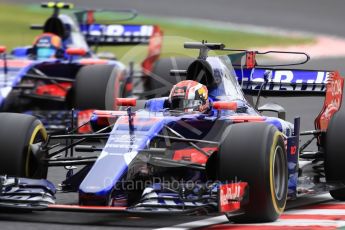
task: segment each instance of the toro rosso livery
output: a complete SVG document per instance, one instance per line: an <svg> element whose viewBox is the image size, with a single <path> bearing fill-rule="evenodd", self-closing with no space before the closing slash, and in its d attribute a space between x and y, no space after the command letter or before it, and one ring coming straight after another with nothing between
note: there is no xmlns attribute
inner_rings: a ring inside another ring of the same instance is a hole
<svg viewBox="0 0 345 230"><path fill-rule="evenodd" d="M70 112L66 111L72 108L81 109L105 109L104 101L105 93L101 95L100 93L91 100L80 91L89 91L89 86L100 87L107 84L110 79L114 83L111 94L117 97L128 97L132 92L133 65L127 67L108 54L96 54L97 48L104 45L112 46L146 44L149 50L147 58L141 63L142 68L137 75L144 76L151 70L154 62L159 57L162 33L157 25L131 25L111 24L111 19L105 22L95 20L104 13L108 15L129 14L128 18L122 19L130 19L136 17L136 12L132 10L78 10L71 15L61 14L60 9L73 9L73 4L54 3L43 3L41 7L53 9L53 15L47 19L44 25L32 25L30 29L38 29L44 32L35 38L33 46L18 47L6 54L6 47L0 46L0 74L1 78L0 93L0 111L26 112L40 117L48 129L65 128L66 120L69 120ZM101 88L94 88L95 91L106 91ZM109 109L113 109L113 105L109 105Z"/></svg>
<svg viewBox="0 0 345 230"><path fill-rule="evenodd" d="M137 101L133 98L117 98L115 103L123 109L117 111L105 110L95 110L89 122L94 132L89 134L76 134L77 128L65 135L47 135L41 123L29 115L6 113L0 114L1 129L0 134L0 146L3 150L0 156L0 173L7 176L2 178L2 192L0 205L17 208L72 210L94 210L145 213L183 213L216 212L225 213L230 220L236 222L275 221L284 210L286 201L305 195L329 192L336 199L345 200L344 177L344 143L340 138L344 132L345 119L342 104L343 80L337 72L270 68L260 65L256 59L257 52L226 49L223 44L204 43L186 43L185 48L200 49L199 57L189 65L188 70L171 70L172 75L184 75L186 80L179 82L172 88L169 96L147 100L143 109L133 111ZM283 96L295 94L325 95L325 102L321 113L315 120L315 130L300 131L300 119L296 117L292 124L285 120L285 111L281 106L271 103L259 107L246 101L243 91L249 94L265 95L272 94ZM54 204L54 187L45 180L49 166L64 166L68 169L66 179L61 184L62 191L79 192L78 200L73 204ZM230 55L208 57L208 50L226 50ZM278 117L262 116L263 111L277 111ZM306 150L315 138L317 143L312 152ZM302 135L310 136L310 140L300 143ZM28 130L18 136L14 129ZM53 144L51 140L61 140L62 145ZM77 171L69 166L84 165ZM22 177L44 179L26 181ZM237 65L238 57L244 61L242 65ZM37 193L31 187L42 191Z"/></svg>

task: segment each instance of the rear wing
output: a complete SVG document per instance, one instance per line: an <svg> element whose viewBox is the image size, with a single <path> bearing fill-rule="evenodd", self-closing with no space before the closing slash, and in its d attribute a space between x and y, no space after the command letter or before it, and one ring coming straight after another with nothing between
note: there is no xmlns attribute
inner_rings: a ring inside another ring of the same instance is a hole
<svg viewBox="0 0 345 230"><path fill-rule="evenodd" d="M127 21L132 19L137 16L137 12L134 10L107 10L99 9L97 10L85 10L79 11L74 13L77 19L80 26L80 30L84 35L88 44L91 45L100 45L104 46L111 45L109 46L120 45L126 45L149 44L149 40L153 35L156 30L160 30L158 26L154 25L146 25L124 24L117 24L121 21ZM100 18L105 15L104 19ZM113 15L116 18L112 18Z"/></svg>
<svg viewBox="0 0 345 230"><path fill-rule="evenodd" d="M278 96L324 96L324 103L321 111L314 121L316 130L326 131L329 123L334 113L338 111L342 105L344 82L344 78L340 76L339 72L335 71L324 71L302 70L293 70L265 69L255 68L257 69L245 70L235 69L237 76L244 76L237 78L243 90L246 94L257 95L262 85L263 85L261 95ZM265 79L267 84L264 85Z"/></svg>
<svg viewBox="0 0 345 230"><path fill-rule="evenodd" d="M159 26L149 25L133 25L129 24L127 25L115 24L111 25L97 24L80 24L80 30L84 35L88 44L91 45L109 46L120 45L127 45L148 44L151 37L154 33L154 31L159 29Z"/></svg>
<svg viewBox="0 0 345 230"><path fill-rule="evenodd" d="M79 24L81 33L83 34L89 46L110 46L133 45L148 45L148 54L142 63L141 62L143 72L148 75L152 71L154 63L158 60L161 52L163 37L163 33L159 26L155 25L146 25L124 24L113 24L108 20L104 21L96 20L95 13L126 14L128 16L115 21L126 21L134 18L137 16L137 12L133 10L85 10L76 12L75 14Z"/></svg>
<svg viewBox="0 0 345 230"><path fill-rule="evenodd" d="M326 87L332 73L333 72L327 71L304 70L300 69L281 69L259 68L255 68L251 69L235 69L237 79L243 90L247 94L256 96L262 85L266 82L262 89L261 94L271 96L287 96L291 95L296 96L302 96L325 95Z"/></svg>

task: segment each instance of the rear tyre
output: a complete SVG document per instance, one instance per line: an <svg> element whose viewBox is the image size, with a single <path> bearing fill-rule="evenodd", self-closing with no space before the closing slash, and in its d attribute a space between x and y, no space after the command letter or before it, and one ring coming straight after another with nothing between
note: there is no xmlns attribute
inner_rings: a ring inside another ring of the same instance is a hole
<svg viewBox="0 0 345 230"><path fill-rule="evenodd" d="M111 110L114 109L114 102L116 97L121 97L124 89L123 83L126 76L125 70L121 67L116 66L112 65L90 65L86 66L83 66L79 71L76 77L76 81L74 85L74 107L81 110L86 109L98 109L103 110L107 109Z"/></svg>
<svg viewBox="0 0 345 230"><path fill-rule="evenodd" d="M326 143L325 166L325 170L326 180L329 182L340 182L345 183L345 143L343 139L345 135L345 111L339 111L334 114L331 120L328 127L326 135ZM345 188L335 190L329 192L334 199L345 201Z"/></svg>
<svg viewBox="0 0 345 230"><path fill-rule="evenodd" d="M148 98L161 97L168 96L173 85L183 80L185 80L185 76L170 76L170 70L173 69L187 70L188 66L192 63L193 59L187 58L163 58L158 60L155 64L152 72L150 76L146 85L147 93Z"/></svg>
<svg viewBox="0 0 345 230"><path fill-rule="evenodd" d="M230 125L223 135L218 154L218 177L220 181L230 183L236 181L247 182L249 187L249 202L243 206L245 212L241 215L232 217L227 214L228 220L236 222L268 222L275 221L284 210L287 198L288 184L288 174L287 161L284 142L282 135L274 126L263 123L244 123ZM250 145L247 141L250 140Z"/></svg>
<svg viewBox="0 0 345 230"><path fill-rule="evenodd" d="M47 137L46 131L41 122L36 118L30 115L11 113L0 113L0 120L1 124L0 135L0 146L1 150L0 157L0 175L5 175L18 177L37 178L47 178L47 166L41 159L37 159L33 154L32 149L30 145L39 142L45 141Z"/></svg>

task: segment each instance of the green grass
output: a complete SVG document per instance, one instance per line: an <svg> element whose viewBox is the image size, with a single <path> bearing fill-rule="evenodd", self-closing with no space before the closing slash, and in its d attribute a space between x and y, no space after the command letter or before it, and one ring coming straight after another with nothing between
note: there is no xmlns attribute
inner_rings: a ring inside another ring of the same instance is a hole
<svg viewBox="0 0 345 230"><path fill-rule="evenodd" d="M178 21L171 19L140 16L129 23L140 24L157 24L164 30L164 39L162 56L197 56L196 50L187 50L183 49L183 42L188 41L197 41L206 40L210 42L221 42L232 48L237 48L241 49L251 47L270 46L274 45L283 46L294 44L304 44L314 41L310 38L304 38L290 37L267 35L243 32L236 31L225 28L215 27L200 24L195 21L191 22L185 21ZM0 3L0 44L7 46L9 50L14 47L32 44L34 37L40 33L40 31L33 31L29 29L29 24L43 24L46 18L51 14L51 10L47 9L41 9L37 6L17 5L12 5ZM147 46L139 46L135 47L103 47L99 51L109 51L115 53L118 58L124 61L137 60L142 59L146 54L147 50Z"/></svg>

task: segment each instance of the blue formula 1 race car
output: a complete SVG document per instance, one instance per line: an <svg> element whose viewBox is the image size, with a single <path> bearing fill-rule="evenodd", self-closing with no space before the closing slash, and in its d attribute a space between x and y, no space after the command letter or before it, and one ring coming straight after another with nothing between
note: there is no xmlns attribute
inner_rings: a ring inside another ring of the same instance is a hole
<svg viewBox="0 0 345 230"><path fill-rule="evenodd" d="M13 49L10 53L6 53L6 47L0 47L0 110L6 112L27 112L40 118L48 130L64 130L69 119L71 107L78 110L93 109L114 109L112 101L105 101L107 92L110 96L106 98L127 97L132 94L132 80L133 76L145 78L152 69L160 54L162 38L162 32L158 26L152 25L114 24L118 21L132 19L138 14L133 10L76 10L71 14L62 14L60 10L72 10L74 4L50 2L52 3L42 3L41 7L52 9L54 13L45 21L44 25L32 25L31 29L40 30L44 32L37 36L32 46L18 47ZM99 46L142 45L148 45L148 55L141 64L141 69L134 71L134 65L128 63L124 64L112 57L104 58L104 53L100 56L95 52ZM105 89L109 81L113 81L113 87ZM111 17L106 21L102 20L102 14ZM87 114L83 113L79 117L82 121ZM90 91L94 92L91 97Z"/></svg>
<svg viewBox="0 0 345 230"><path fill-rule="evenodd" d="M256 59L257 52L226 49L223 44L211 43L186 43L185 48L200 49L200 56L185 70L171 70L172 75L183 74L186 79L173 86L168 97L156 98L147 100L143 109L135 111L131 108L136 104L136 98L117 98L115 103L125 109L114 111L95 110L89 122L95 132L87 134L48 135L39 120L29 115L6 113L0 113L0 173L7 176L2 178L2 192L0 198L0 206L16 208L59 210L78 210L147 213L181 213L218 212L226 214L229 220L236 222L259 222L276 220L284 210L287 201L301 196L330 192L335 199L345 200L345 156L342 152L345 144L341 139L345 131L345 113L342 105L343 79L337 72L260 67ZM285 113L279 105L269 104L257 109L246 101L242 89L250 93L287 95L293 93L300 94L325 95L324 107L315 121L315 130L300 131L300 119L296 117L293 123L284 120ZM77 171L68 167L67 177L60 185L63 192L78 192L78 199L73 203L54 204L54 186L45 179L48 167L85 165ZM317 152L306 151L306 147L311 144L309 140L300 145L301 135L317 140ZM217 56L208 56L208 50L235 52L229 55ZM265 110L278 112L278 117L270 117L260 114ZM244 61L242 66L237 66L239 58Z"/></svg>

